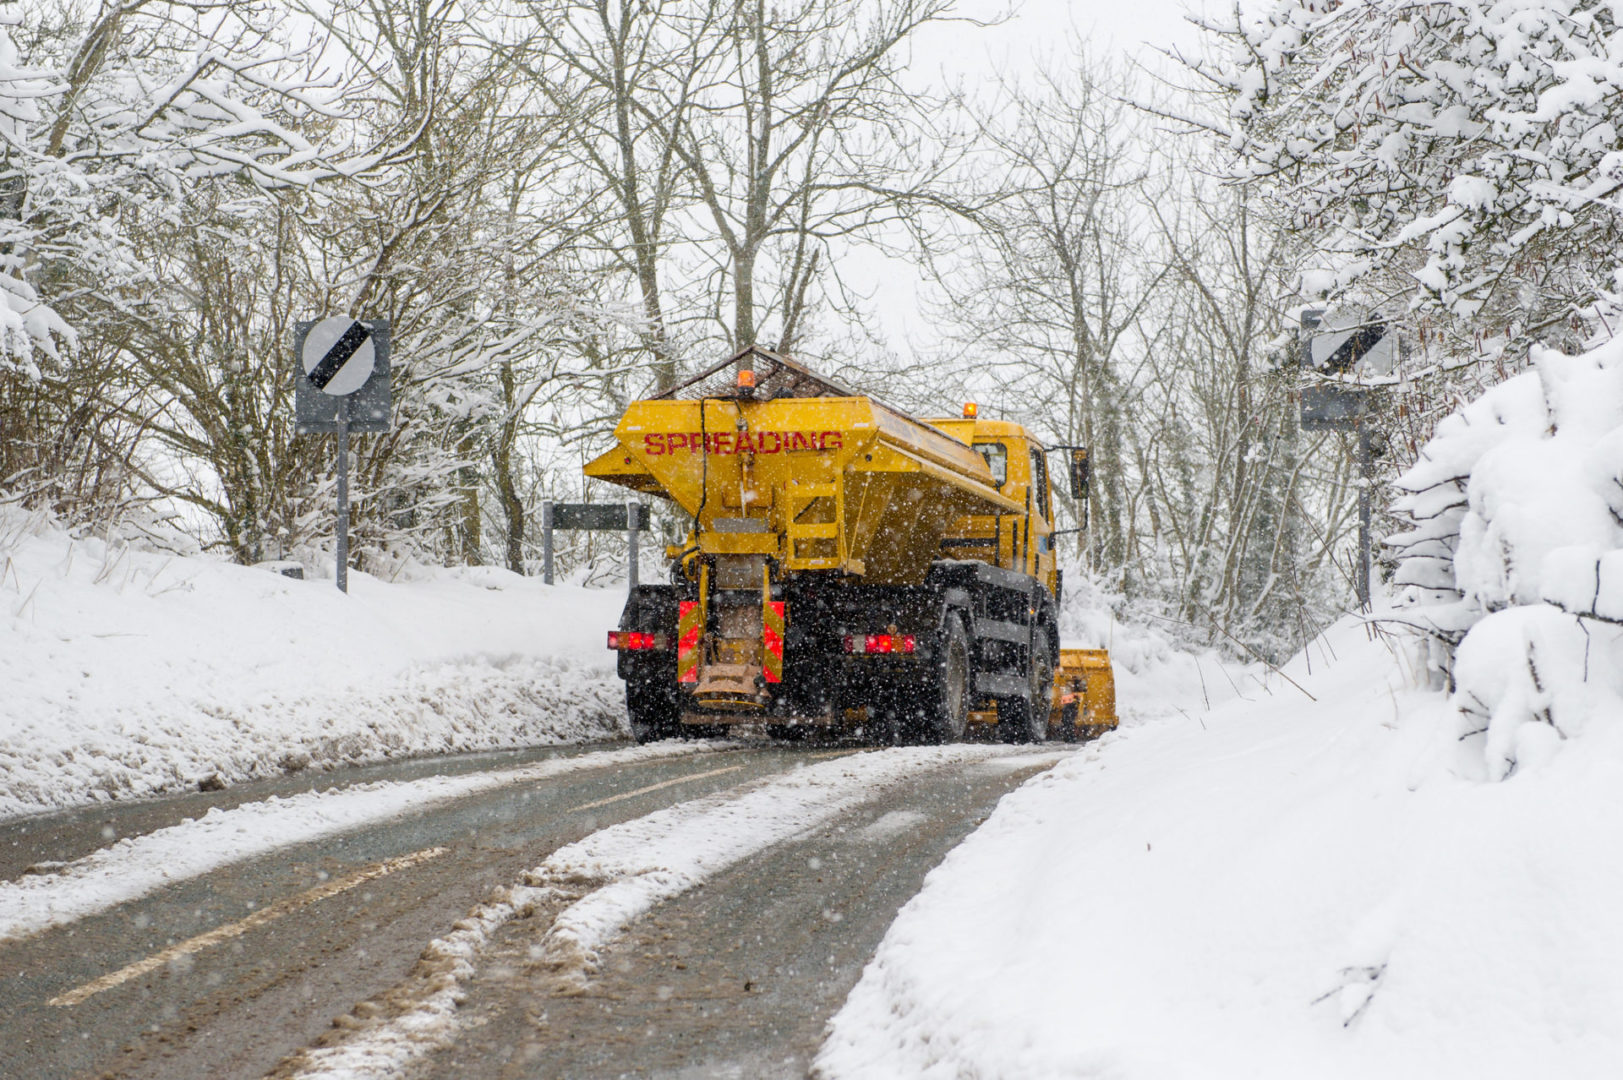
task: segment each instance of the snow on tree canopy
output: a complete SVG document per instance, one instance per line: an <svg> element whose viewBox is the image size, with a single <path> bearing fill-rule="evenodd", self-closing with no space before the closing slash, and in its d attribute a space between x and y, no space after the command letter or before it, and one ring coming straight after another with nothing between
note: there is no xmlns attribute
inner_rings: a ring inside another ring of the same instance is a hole
<svg viewBox="0 0 1623 1080"><path fill-rule="evenodd" d="M1314 236L1320 268L1304 270L1304 289L1369 291L1440 317L1464 336L1514 330L1541 341L1593 319L1593 306L1619 303L1619 239L1623 234L1623 143L1617 107L1623 92L1623 10L1612 0L1378 0L1346 4L1314 0L1260 0L1209 26L1228 48L1193 66L1228 96L1228 140L1240 159L1237 176L1270 184L1296 228Z"/></svg>
<svg viewBox="0 0 1623 1080"><path fill-rule="evenodd" d="M1397 485L1404 493L1393 509L1413 527L1387 541L1398 553L1397 583L1406 588L1410 623L1430 637L1432 669L1448 676L1467 742L1481 741L1487 775L1497 779L1533 762L1598 718L1623 715L1623 338L1576 357L1535 347L1532 369L1489 390L1445 420Z"/></svg>
<svg viewBox="0 0 1623 1080"><path fill-rule="evenodd" d="M112 294L149 274L132 255L127 221L145 214L171 213L181 192L211 178L239 177L265 189L311 186L321 180L374 174L404 151L392 146L358 147L351 123L372 107L362 96L372 76L316 65L322 40L302 31L275 5L163 2L103 5L87 23L42 28L37 13L0 8L0 369L39 379L38 352L56 359L77 334L42 281L61 294L92 287Z"/></svg>

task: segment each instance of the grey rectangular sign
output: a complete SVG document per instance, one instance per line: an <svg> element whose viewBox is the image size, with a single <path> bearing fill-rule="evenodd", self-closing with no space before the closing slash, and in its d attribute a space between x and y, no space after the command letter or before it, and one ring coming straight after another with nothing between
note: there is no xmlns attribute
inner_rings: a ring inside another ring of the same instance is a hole
<svg viewBox="0 0 1623 1080"><path fill-rule="evenodd" d="M552 527L557 530L624 530L629 527L627 517L627 504L554 503L552 507ZM637 518L636 527L639 531L647 531L650 523L649 507L644 504L634 504Z"/></svg>
<svg viewBox="0 0 1623 1080"><path fill-rule="evenodd" d="M304 372L301 360L306 337L316 321L301 321L296 324L293 346L295 385L295 434L335 433L341 410L348 409L349 429L351 433L381 433L390 430L391 398L390 359L390 324L388 320L361 320L370 331L376 352L373 373L361 388L346 396L336 396L324 393L311 383Z"/></svg>
<svg viewBox="0 0 1623 1080"><path fill-rule="evenodd" d="M1329 385L1303 387L1301 394L1301 425L1304 430L1316 430L1356 427L1359 419L1368 414L1368 392L1365 388Z"/></svg>

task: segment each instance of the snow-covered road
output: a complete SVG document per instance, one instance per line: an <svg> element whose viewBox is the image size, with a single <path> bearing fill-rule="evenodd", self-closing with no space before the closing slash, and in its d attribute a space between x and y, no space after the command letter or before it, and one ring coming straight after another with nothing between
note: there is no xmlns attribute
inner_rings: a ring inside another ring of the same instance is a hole
<svg viewBox="0 0 1623 1080"><path fill-rule="evenodd" d="M521 933L539 936L524 954L550 992L572 994L599 977L602 958L641 916L737 868L737 889L763 886L747 869L771 848L814 841L837 823L865 848L893 845L896 857L842 867L855 904L848 928L817 876L798 887L815 923L859 944L826 996L804 1002L794 1052L808 1065L825 1020L856 975L893 914L939 857L977 823L1004 792L1073 751L983 746L891 749L778 747L757 742L682 743L593 752L523 766L260 800L122 841L58 869L0 884L0 907L11 935L0 943L0 962L23 974L0 990L0 1075L29 1062L30 1076L73 1076L117 1062L120 1076L262 1076L293 1052L281 1069L316 1076L395 1076L428 1051L456 1047L466 1016L456 1003L495 984L479 981L487 953L517 917ZM875 910L865 873L890 881L889 907ZM885 797L902 803L868 810Z"/></svg>
<svg viewBox="0 0 1623 1080"><path fill-rule="evenodd" d="M701 753L726 744L671 742L557 759L520 767L403 782L367 783L254 802L226 810L212 809L198 818L144 835L125 838L93 854L0 885L0 941L24 937L132 901L164 887L282 849L358 830L407 815L423 813L443 803L502 788L535 783L581 770L612 769L644 761Z"/></svg>

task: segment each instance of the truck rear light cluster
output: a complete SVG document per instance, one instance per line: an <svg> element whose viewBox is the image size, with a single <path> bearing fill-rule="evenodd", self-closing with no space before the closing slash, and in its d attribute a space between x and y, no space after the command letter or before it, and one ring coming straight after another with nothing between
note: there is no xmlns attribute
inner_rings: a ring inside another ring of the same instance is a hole
<svg viewBox="0 0 1623 1080"><path fill-rule="evenodd" d="M916 650L916 639L914 635L869 634L865 635L845 635L843 639L843 648L846 653L857 654L913 654Z"/></svg>
<svg viewBox="0 0 1623 1080"><path fill-rule="evenodd" d="M607 647L612 650L625 651L664 650L670 646L667 634L632 631L609 631L607 637Z"/></svg>

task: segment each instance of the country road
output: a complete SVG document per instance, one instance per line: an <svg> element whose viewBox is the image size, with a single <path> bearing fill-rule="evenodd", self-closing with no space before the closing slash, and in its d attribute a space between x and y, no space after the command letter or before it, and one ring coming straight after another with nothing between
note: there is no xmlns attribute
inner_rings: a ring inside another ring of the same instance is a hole
<svg viewBox="0 0 1623 1080"><path fill-rule="evenodd" d="M35 1078L425 1077L804 1076L824 1030L897 911L937 863L1013 788L1066 753L1056 749L967 746L878 750L738 741L628 748L593 747L468 756L277 780L162 800L108 805L0 825L0 1075Z"/></svg>

